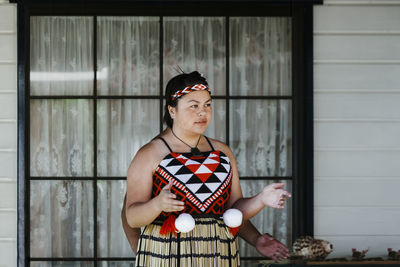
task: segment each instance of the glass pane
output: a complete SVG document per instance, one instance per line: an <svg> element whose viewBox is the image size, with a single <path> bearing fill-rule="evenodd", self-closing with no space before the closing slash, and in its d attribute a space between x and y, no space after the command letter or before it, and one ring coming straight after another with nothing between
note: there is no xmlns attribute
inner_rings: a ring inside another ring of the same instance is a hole
<svg viewBox="0 0 400 267"><path fill-rule="evenodd" d="M287 17L238 17L230 19L230 89L232 95L291 95L291 19Z"/></svg>
<svg viewBox="0 0 400 267"><path fill-rule="evenodd" d="M226 91L226 68L225 64L226 60L225 27L225 19L222 17L164 17L164 88L170 79L180 73L179 66L186 73L196 70L204 74L210 87L212 95L223 95Z"/></svg>
<svg viewBox="0 0 400 267"><path fill-rule="evenodd" d="M95 263L91 262L87 262L69 261L65 261L63 262L60 261L56 262L31 262L30 266L33 267L93 267Z"/></svg>
<svg viewBox="0 0 400 267"><path fill-rule="evenodd" d="M101 261L103 262L99 262L99 266L104 267L135 267L135 262L133 261Z"/></svg>
<svg viewBox="0 0 400 267"><path fill-rule="evenodd" d="M63 100L31 100L30 121L30 151L31 161L30 168L31 176L93 176L93 101L77 99L65 99Z"/></svg>
<svg viewBox="0 0 400 267"><path fill-rule="evenodd" d="M121 218L121 211L126 190L126 180L121 181L98 181L98 226L99 235L98 236L98 252L100 257L133 257L135 256L126 237L122 227Z"/></svg>
<svg viewBox="0 0 400 267"><path fill-rule="evenodd" d="M98 36L97 40L98 72L97 78L98 82L98 95L158 95L160 90L159 56L159 33L159 17L98 17Z"/></svg>
<svg viewBox="0 0 400 267"><path fill-rule="evenodd" d="M141 146L148 142L159 133L159 100L141 99L128 99L124 100L98 100L97 121L98 127L97 131L98 145L97 149L98 161L98 176L126 176L127 170L132 159Z"/></svg>
<svg viewBox="0 0 400 267"><path fill-rule="evenodd" d="M239 174L241 176L291 176L292 172L292 112L291 101L287 100L231 100L230 105L230 145L232 150L237 158Z"/></svg>
<svg viewBox="0 0 400 267"><path fill-rule="evenodd" d="M31 17L30 56L30 85L31 95L85 95L92 94L93 90L94 69L93 66L93 17L84 17L34 16Z"/></svg>
<svg viewBox="0 0 400 267"><path fill-rule="evenodd" d="M274 209L266 207L254 217L250 220L260 233L268 233L281 242L290 248L291 244L292 223L292 203L291 198L288 198L284 209ZM266 185L276 182L285 183L285 190L292 192L292 181L280 181L276 180L272 181L260 180L245 180L241 181L241 185L244 197L251 197L259 193ZM254 247L245 242L244 240L240 239L239 241L240 253L241 257L259 257L261 256Z"/></svg>
<svg viewBox="0 0 400 267"><path fill-rule="evenodd" d="M91 262L87 262L69 261L60 262L62 261L58 261L54 262L31 262L30 266L33 267L93 267L95 263Z"/></svg>
<svg viewBox="0 0 400 267"><path fill-rule="evenodd" d="M70 181L63 180L59 181L31 181L30 194L30 252L32 257L88 257L93 256L93 184L89 181Z"/></svg>
<svg viewBox="0 0 400 267"><path fill-rule="evenodd" d="M212 104L213 110L213 114L212 119L205 133L204 134L209 137L214 138L220 141L225 142L226 142L226 101L224 100L213 99Z"/></svg>

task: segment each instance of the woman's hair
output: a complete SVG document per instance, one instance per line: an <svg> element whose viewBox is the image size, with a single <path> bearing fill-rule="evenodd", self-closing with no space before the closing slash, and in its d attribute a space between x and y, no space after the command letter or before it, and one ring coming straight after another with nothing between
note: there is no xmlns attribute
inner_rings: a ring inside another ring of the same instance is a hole
<svg viewBox="0 0 400 267"><path fill-rule="evenodd" d="M164 115L163 119L165 123L166 123L168 127L172 128L173 123L173 119L171 118L168 110L168 106L176 107L179 99L172 100L172 96L179 90L181 90L189 86L192 86L196 84L203 84L209 86L206 80L198 71L194 71L190 73L183 73L176 76L170 79L166 86L165 96L166 98L166 104L164 110Z"/></svg>

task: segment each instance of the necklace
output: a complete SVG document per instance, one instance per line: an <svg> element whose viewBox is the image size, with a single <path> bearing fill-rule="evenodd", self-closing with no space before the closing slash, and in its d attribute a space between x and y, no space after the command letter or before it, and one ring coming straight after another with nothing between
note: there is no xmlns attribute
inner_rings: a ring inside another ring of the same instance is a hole
<svg viewBox="0 0 400 267"><path fill-rule="evenodd" d="M172 132L175 137L183 143L191 148L191 152L194 156L199 157L197 156L202 156L202 154L198 148L197 147L199 143L201 136L202 135L200 135L196 145L195 147L192 147L177 136L171 128L171 130Z"/></svg>

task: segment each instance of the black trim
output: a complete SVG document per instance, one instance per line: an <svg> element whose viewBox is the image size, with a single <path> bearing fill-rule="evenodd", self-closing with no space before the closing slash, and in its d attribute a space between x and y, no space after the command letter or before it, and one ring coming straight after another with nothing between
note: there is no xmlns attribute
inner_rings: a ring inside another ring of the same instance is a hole
<svg viewBox="0 0 400 267"><path fill-rule="evenodd" d="M160 64L160 71L159 69L160 75L160 83L159 98L160 118L159 131L162 132L163 130L163 123L164 109L164 105L163 100L165 99L164 95L163 84L164 75L163 66L163 62L164 54L163 56L164 42L164 20L162 15L160 18L160 25L159 34L160 38L159 43L160 48L159 52Z"/></svg>
<svg viewBox="0 0 400 267"><path fill-rule="evenodd" d="M94 262L93 258L89 257L79 257L73 258L75 257L61 258L57 257L51 258L33 257L29 259L31 260L29 261L43 261L47 262L62 261L60 262L67 261L87 261ZM108 257L107 260L109 259Z"/></svg>
<svg viewBox="0 0 400 267"><path fill-rule="evenodd" d="M302 235L304 234L314 236L314 211L313 207L314 203L314 155L313 151L314 145L314 125L313 120L314 116L313 103L314 103L313 94L313 50L313 11L312 7L306 8L305 27L304 35L306 39L305 54L305 63L306 67L305 76L305 112L304 116L305 120L304 124L305 126L305 141L306 169L303 183L306 191L304 195L305 199L302 201L303 205L303 208L306 207L303 212L304 216L304 221L305 227L300 230Z"/></svg>
<svg viewBox="0 0 400 267"><path fill-rule="evenodd" d="M169 145L168 144L163 137L160 136L157 138L161 139L168 149L169 149L170 153L174 152L173 151Z"/></svg>
<svg viewBox="0 0 400 267"><path fill-rule="evenodd" d="M215 150L208 137L206 136L204 136L210 147L212 151L216 151Z"/></svg>
<svg viewBox="0 0 400 267"><path fill-rule="evenodd" d="M165 97L157 95L122 95L118 96L114 95L31 95L29 99L149 99L164 100ZM235 96L229 95L230 96L213 95L212 98L214 99L218 99L229 100L231 99L248 100L291 100L294 98L291 96L272 96L274 95L267 96L263 95L257 96L245 96L233 95Z"/></svg>
<svg viewBox="0 0 400 267"><path fill-rule="evenodd" d="M225 30L226 36L225 35L226 41L226 56L225 54L226 60L226 65L225 69L226 73L226 90L224 98L225 98L225 107L226 111L225 126L225 135L226 139L225 142L229 147L230 145L230 131L229 127L230 123L230 104L229 100L230 94L230 85L229 81L230 77L229 78L230 61L229 56L230 58L230 45L229 41L230 37L230 20L229 16L226 16L226 26ZM218 99L215 95L213 98Z"/></svg>
<svg viewBox="0 0 400 267"><path fill-rule="evenodd" d="M313 63L313 30L312 19L313 13L312 6L298 8L293 10L292 30L293 38L291 39L297 41L292 43L293 59L293 76L292 80L293 98L298 100L293 102L292 113L293 111L293 175L294 173L293 186L294 190L293 195L293 221L292 236L293 240L303 235L309 235L313 236L313 73L312 69Z"/></svg>
<svg viewBox="0 0 400 267"><path fill-rule="evenodd" d="M92 101L93 109L93 154L94 152L93 159L93 168L94 182L92 183L93 189L93 238L93 249L94 265L97 266L98 248L98 228L97 209L98 205L97 204L98 195L97 176L97 115L97 101ZM97 16L94 16L93 21L93 52L92 50L93 56L94 75L93 88L93 94L95 98L97 95L97 68L98 70L97 61Z"/></svg>
<svg viewBox="0 0 400 267"><path fill-rule="evenodd" d="M296 6L300 6L305 5L309 6L323 4L323 0L270 0L246 1L234 0L198 1L189 0L171 1L152 1L118 0L114 1L110 0L69 0L71 1L61 0L56 2L52 0L20 0L16 3L22 4L28 7L32 15L96 15L100 16L105 15L118 15L163 16L205 16L242 16L290 16L290 11L287 7L294 1ZM244 2L246 7L242 8Z"/></svg>
<svg viewBox="0 0 400 267"><path fill-rule="evenodd" d="M118 96L112 95L61 95L33 95L29 97L31 98L29 99L160 99L164 98L157 95L125 95Z"/></svg>
<svg viewBox="0 0 400 267"><path fill-rule="evenodd" d="M187 3L187 2L199 4L203 4L222 3L222 4L229 3L243 3L243 0L213 0L215 1L207 0L193 0L189 1L185 0L169 0L165 1L155 0L83 0L71 0L69 1L60 1L61 4L65 4L65 2L68 2L72 4L89 5L87 4L96 6L104 4L113 4L117 5L126 4L143 4L143 3L147 4L158 5L169 4L174 5L174 4L178 5L182 3ZM297 4L301 4L314 5L323 4L323 0L249 0L245 3L255 4L253 3L260 3L270 5L276 5L285 6L290 4L294 1ZM47 4L49 5L54 4L52 0L9 0L10 3L15 3L24 4L28 3L43 4Z"/></svg>
<svg viewBox="0 0 400 267"><path fill-rule="evenodd" d="M25 9L23 5L17 5L18 27L18 31L17 35L18 41L17 63L18 79L18 126L17 133L18 137L17 154L17 193L17 248L17 266L24 266L29 256L29 245L30 241L29 236L29 229L27 220L29 220L29 208L24 208L29 206L29 186L28 186L25 178L29 171L29 154L25 149L30 150L26 144L29 144L29 137L27 124L29 123L29 110L26 104L28 101L25 82L28 80L26 76L27 74L25 62L27 61L27 44L28 40L27 35L27 21L29 17L25 15Z"/></svg>

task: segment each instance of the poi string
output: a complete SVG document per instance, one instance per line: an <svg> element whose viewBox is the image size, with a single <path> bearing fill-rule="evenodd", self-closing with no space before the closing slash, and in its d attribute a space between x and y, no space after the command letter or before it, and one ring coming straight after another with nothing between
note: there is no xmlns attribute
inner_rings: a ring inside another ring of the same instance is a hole
<svg viewBox="0 0 400 267"><path fill-rule="evenodd" d="M195 147L192 147L177 136L171 128L171 130L172 132L175 137L186 145L190 147L191 148L191 152L194 156L198 157L203 155L202 154L198 148L197 147L199 143L201 136L202 135L200 135L196 145Z"/></svg>

